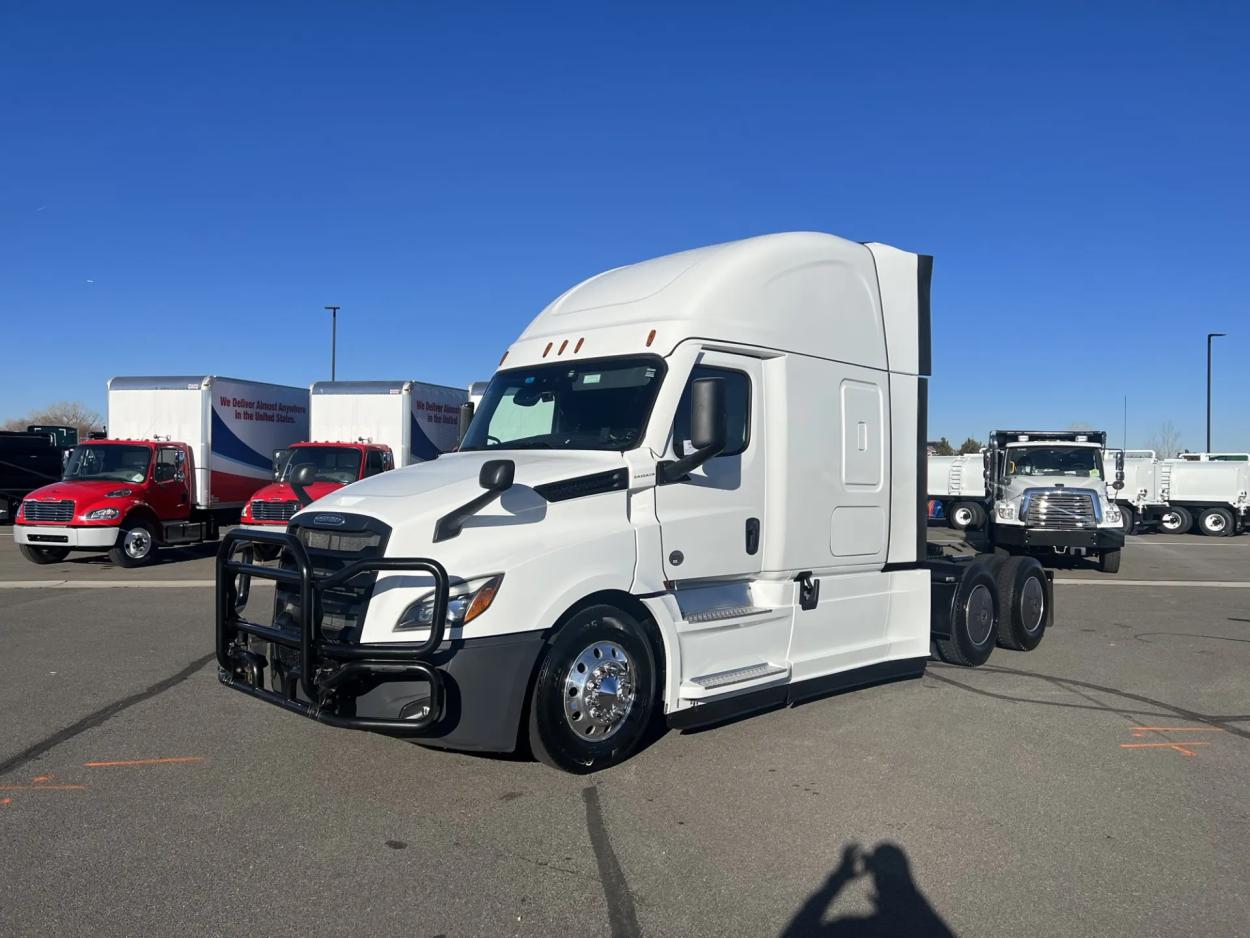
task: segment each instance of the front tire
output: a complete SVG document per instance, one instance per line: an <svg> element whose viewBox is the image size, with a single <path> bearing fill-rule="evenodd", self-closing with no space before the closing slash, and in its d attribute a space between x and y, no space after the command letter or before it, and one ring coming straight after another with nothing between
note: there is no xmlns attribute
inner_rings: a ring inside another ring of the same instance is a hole
<svg viewBox="0 0 1250 938"><path fill-rule="evenodd" d="M624 761L637 751L652 724L657 696L657 671L653 649L637 619L615 606L596 605L577 612L550 637L530 699L528 734L533 755L541 762L563 771L580 774L601 770Z"/></svg>
<svg viewBox="0 0 1250 938"><path fill-rule="evenodd" d="M975 503L967 502L956 502L947 514L948 525L953 529L959 531L964 531L977 526L977 520L979 516L978 507Z"/></svg>
<svg viewBox="0 0 1250 938"><path fill-rule="evenodd" d="M1178 535L1187 533L1191 529L1193 522L1192 514L1185 507L1173 506L1165 510L1160 517L1159 528L1165 533Z"/></svg>
<svg viewBox="0 0 1250 938"><path fill-rule="evenodd" d="M46 548L23 544L18 546L21 554L29 561L38 565L46 565L63 561L68 557L70 551L65 548Z"/></svg>
<svg viewBox="0 0 1250 938"><path fill-rule="evenodd" d="M1098 560L1100 572L1112 574L1118 573L1120 568L1121 556L1121 549L1104 550L1099 556Z"/></svg>
<svg viewBox="0 0 1250 938"><path fill-rule="evenodd" d="M1126 505L1119 505L1122 519L1121 525L1123 532L1126 536L1132 534L1136 527L1137 523L1137 514L1134 509Z"/></svg>
<svg viewBox="0 0 1250 938"><path fill-rule="evenodd" d="M109 558L116 565L127 569L142 566L152 561L156 548L155 532L147 522L139 520L125 522L119 531L117 543L108 551Z"/></svg>
<svg viewBox="0 0 1250 938"><path fill-rule="evenodd" d="M994 575L986 566L978 564L966 571L953 595L950 622L950 638L934 639L940 659L948 663L972 667L984 664L994 649L1000 610L1000 600ZM1010 563L1009 558L1003 562L1003 567Z"/></svg>
<svg viewBox="0 0 1250 938"><path fill-rule="evenodd" d="M1000 610L996 633L997 645L1011 650L1030 651L1040 644L1050 617L1049 592L1045 574L1041 563L1032 557L1017 556L1006 559L994 571L999 594Z"/></svg>
<svg viewBox="0 0 1250 938"><path fill-rule="evenodd" d="M1225 508L1208 508L1199 516L1198 527L1204 535L1215 537L1222 537L1231 536L1235 530L1235 522L1232 513Z"/></svg>

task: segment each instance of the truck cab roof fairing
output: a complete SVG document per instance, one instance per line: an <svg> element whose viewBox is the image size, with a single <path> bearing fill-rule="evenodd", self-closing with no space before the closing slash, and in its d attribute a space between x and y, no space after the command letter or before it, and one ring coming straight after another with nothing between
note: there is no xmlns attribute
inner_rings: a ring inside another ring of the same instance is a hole
<svg viewBox="0 0 1250 938"><path fill-rule="evenodd" d="M666 356L684 339L698 337L712 341L732 336L735 343L804 354L877 368L915 373L920 363L917 278L920 256L879 245L868 246L823 233L799 232L766 235L665 256L604 272L568 290L537 315L510 350L506 362L509 367L570 357L599 357L648 351ZM903 347L886 352L886 319L891 319L890 339ZM882 314L883 282L889 305ZM656 331L652 345L645 345L651 329ZM892 298L906 296L907 303L896 303Z"/></svg>

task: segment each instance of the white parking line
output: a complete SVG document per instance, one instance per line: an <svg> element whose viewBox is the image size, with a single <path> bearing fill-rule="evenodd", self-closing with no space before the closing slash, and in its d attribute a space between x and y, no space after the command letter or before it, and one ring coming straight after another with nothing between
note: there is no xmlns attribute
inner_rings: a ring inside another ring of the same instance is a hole
<svg viewBox="0 0 1250 938"><path fill-rule="evenodd" d="M1126 586L1153 587L1186 587L1250 589L1250 581L1204 581L1168 580L1100 579L1056 578L1054 582L1058 585Z"/></svg>
<svg viewBox="0 0 1250 938"><path fill-rule="evenodd" d="M39 589L44 588L67 589L147 588L202 588L215 586L215 580L105 581L71 580L32 580L28 581L0 581L0 589ZM272 585L272 581L263 581L253 580L253 587Z"/></svg>

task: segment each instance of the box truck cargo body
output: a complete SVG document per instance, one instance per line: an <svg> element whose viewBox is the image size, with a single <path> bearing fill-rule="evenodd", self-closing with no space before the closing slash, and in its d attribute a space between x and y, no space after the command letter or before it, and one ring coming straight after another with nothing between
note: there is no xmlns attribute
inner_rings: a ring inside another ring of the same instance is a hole
<svg viewBox="0 0 1250 938"><path fill-rule="evenodd" d="M215 376L177 376L173 377L117 377L108 382L108 439L82 442L71 452L62 481L31 493L23 503L14 537L27 557L38 564L62 560L70 550L107 550L118 565L131 566L149 561L156 547L215 539L220 525L236 522L245 500L272 478L272 452L308 436L308 394L305 389Z"/></svg>
<svg viewBox="0 0 1250 938"><path fill-rule="evenodd" d="M1029 649L1040 641L1051 611L1050 582L1036 559L1021 557L956 561L932 557L926 542L925 456L931 259L879 244L860 244L819 233L789 233L708 247L611 270L562 293L511 345L455 453L345 487L295 515L286 532L235 530L224 537L217 561L216 647L221 682L241 693L333 726L382 732L451 748L509 751L523 735L539 759L572 772L592 771L625 759L642 743L657 715L676 728L706 725L848 687L922 674L932 646L953 663L979 664L996 644ZM276 600L252 619L245 598L252 578L277 580ZM256 543L282 548L280 566L252 565L242 555Z"/></svg>

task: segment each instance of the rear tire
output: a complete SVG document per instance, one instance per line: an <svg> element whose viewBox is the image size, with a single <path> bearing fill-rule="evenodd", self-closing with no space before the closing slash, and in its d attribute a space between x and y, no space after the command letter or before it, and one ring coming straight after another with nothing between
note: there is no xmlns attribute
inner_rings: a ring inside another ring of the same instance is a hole
<svg viewBox="0 0 1250 938"><path fill-rule="evenodd" d="M127 569L145 565L153 559L156 549L155 533L147 522L140 520L126 521L121 527L116 544L108 552L109 559L116 565Z"/></svg>
<svg viewBox="0 0 1250 938"><path fill-rule="evenodd" d="M1101 552L1098 559L1100 572L1112 574L1118 573L1120 568L1121 556L1121 550L1117 548Z"/></svg>
<svg viewBox="0 0 1250 938"><path fill-rule="evenodd" d="M47 565L64 561L70 552L67 548L46 548L23 544L18 546L21 554L29 561L38 565Z"/></svg>
<svg viewBox="0 0 1250 938"><path fill-rule="evenodd" d="M1192 514L1185 507L1175 506L1166 509L1160 516L1159 529L1163 532L1169 534L1185 534L1191 529L1193 522Z"/></svg>
<svg viewBox="0 0 1250 938"><path fill-rule="evenodd" d="M940 659L948 663L972 667L985 663L994 649L1000 610L998 589L991 569L981 564L976 564L965 573L953 595L950 621L951 637L934 639ZM1009 557L1001 566L1013 562Z"/></svg>
<svg viewBox="0 0 1250 938"><path fill-rule="evenodd" d="M956 502L950 509L947 514L948 525L954 530L963 531L976 526L978 515L978 507L974 502ZM984 519L982 512L982 524Z"/></svg>
<svg viewBox="0 0 1250 938"><path fill-rule="evenodd" d="M658 690L657 671L653 649L639 622L631 614L611 605L594 605L576 613L549 638L530 700L528 733L531 750L538 760L561 771L583 774L608 768L632 756L646 738L654 718Z"/></svg>
<svg viewBox="0 0 1250 938"><path fill-rule="evenodd" d="M1043 638L1051 613L1049 586L1041 563L1032 557L1017 556L1009 558L997 565L994 573L999 595L1000 611L996 632L997 643L1000 647L1021 651L1030 651L1037 647Z"/></svg>
<svg viewBox="0 0 1250 938"><path fill-rule="evenodd" d="M1199 516L1198 523L1199 530L1205 535L1215 537L1222 537L1231 536L1235 530L1235 522L1233 514L1225 508L1208 508Z"/></svg>

